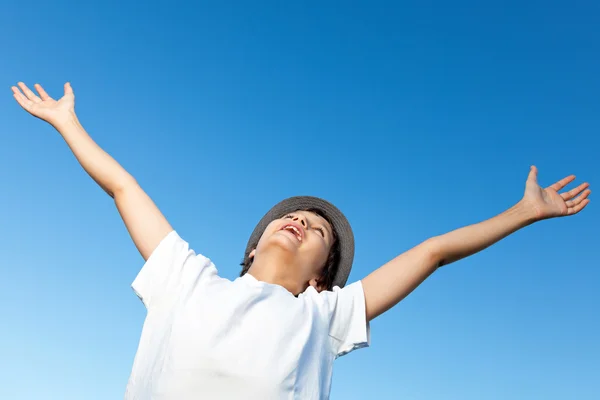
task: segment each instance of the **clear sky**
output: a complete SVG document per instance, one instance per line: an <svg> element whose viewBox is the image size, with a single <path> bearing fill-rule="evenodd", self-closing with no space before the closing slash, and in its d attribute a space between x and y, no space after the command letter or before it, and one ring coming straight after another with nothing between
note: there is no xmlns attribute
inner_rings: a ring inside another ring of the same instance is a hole
<svg viewBox="0 0 600 400"><path fill-rule="evenodd" d="M357 281L382 264L425 239L495 215L520 200L530 164L538 165L540 184L548 185L572 172L595 187L599 181L600 3L596 2L502 1L350 2L124 2L6 1L0 8L1 79L0 194L0 399L106 400L123 397L146 311L129 286L144 262L133 245L110 198L82 170L57 132L19 108L9 88L21 80L30 85L41 82L52 97L59 97L66 80L74 87L78 116L92 137L136 177L181 235L199 252L211 257L224 277L236 278L247 238L264 212L286 196L306 194L325 197L343 209L354 228L358 246L350 281ZM590 205L578 216L539 223L470 258L441 269L396 307L371 323L372 346L339 359L334 369L332 399L496 400L517 399L600 399L600 309L599 211L592 192Z"/></svg>

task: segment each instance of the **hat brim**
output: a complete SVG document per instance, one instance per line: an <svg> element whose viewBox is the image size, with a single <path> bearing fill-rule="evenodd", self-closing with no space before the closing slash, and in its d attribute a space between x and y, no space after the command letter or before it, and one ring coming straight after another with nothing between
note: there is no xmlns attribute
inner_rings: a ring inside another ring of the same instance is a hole
<svg viewBox="0 0 600 400"><path fill-rule="evenodd" d="M280 202L270 209L262 218L257 225L249 238L245 253L246 258L254 248L255 249L266 227L274 220L282 217L288 213L300 210L313 209L317 210L332 223L332 227L335 231L340 248L340 255L339 264L333 282L333 286L344 287L350 273L353 261L355 248L354 241L354 236L350 225L347 219L339 209L329 202L321 198L309 196L294 196L286 199Z"/></svg>

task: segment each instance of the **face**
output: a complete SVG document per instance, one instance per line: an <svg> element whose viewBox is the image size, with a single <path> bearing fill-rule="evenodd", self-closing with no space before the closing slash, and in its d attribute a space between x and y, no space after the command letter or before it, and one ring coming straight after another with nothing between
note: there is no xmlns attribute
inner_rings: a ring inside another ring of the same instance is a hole
<svg viewBox="0 0 600 400"><path fill-rule="evenodd" d="M250 272L258 279L282 285L295 295L302 292L310 285L321 291L318 280L327 261L334 240L332 228L326 220L314 212L306 211L296 211L273 221L268 225L260 239L256 249L251 252L250 256L254 258Z"/></svg>

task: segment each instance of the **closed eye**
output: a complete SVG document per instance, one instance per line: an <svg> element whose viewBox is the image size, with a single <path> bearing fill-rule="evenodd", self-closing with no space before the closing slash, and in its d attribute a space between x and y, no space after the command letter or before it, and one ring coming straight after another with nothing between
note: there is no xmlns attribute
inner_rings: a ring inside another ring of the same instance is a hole
<svg viewBox="0 0 600 400"><path fill-rule="evenodd" d="M315 228L314 229L320 232L323 237L325 237L325 232L323 228L317 227Z"/></svg>

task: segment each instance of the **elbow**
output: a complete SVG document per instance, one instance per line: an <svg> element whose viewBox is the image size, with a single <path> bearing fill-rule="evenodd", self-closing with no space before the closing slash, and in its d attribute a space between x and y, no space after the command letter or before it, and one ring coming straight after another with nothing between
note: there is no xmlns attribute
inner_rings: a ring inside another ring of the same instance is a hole
<svg viewBox="0 0 600 400"><path fill-rule="evenodd" d="M138 185L136 181L132 176L129 175L117 181L109 188L108 192L111 197L115 198L119 196L123 193L129 190L129 189Z"/></svg>
<svg viewBox="0 0 600 400"><path fill-rule="evenodd" d="M434 270L446 264L447 264L443 250L441 237L436 236L426 240L423 244L425 247L428 255L428 259L429 263L433 266Z"/></svg>

